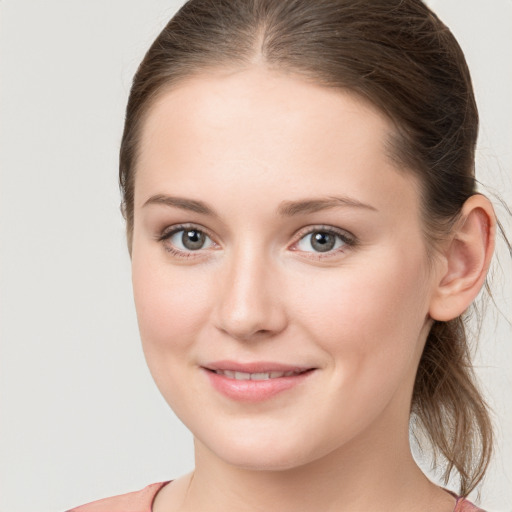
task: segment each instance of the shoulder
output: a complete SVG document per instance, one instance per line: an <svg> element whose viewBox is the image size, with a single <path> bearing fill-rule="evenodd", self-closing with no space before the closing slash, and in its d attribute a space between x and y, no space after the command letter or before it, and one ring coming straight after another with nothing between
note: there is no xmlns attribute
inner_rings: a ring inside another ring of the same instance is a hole
<svg viewBox="0 0 512 512"><path fill-rule="evenodd" d="M473 504L465 498L462 497L457 499L456 507L455 508L453 512L485 512L484 510L480 508Z"/></svg>
<svg viewBox="0 0 512 512"><path fill-rule="evenodd" d="M153 502L156 495L161 488L169 482L159 482L148 486L141 490L103 499L71 509L67 512L151 512Z"/></svg>

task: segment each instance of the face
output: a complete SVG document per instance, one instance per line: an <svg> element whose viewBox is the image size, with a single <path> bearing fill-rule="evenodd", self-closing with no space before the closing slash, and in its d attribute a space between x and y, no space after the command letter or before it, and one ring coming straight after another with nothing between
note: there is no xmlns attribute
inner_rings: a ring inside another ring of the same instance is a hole
<svg viewBox="0 0 512 512"><path fill-rule="evenodd" d="M385 149L392 127L389 121L372 107L349 94L259 68L235 72L221 71L199 76L166 93L154 105L144 125L136 179L132 258L134 294L144 351L153 377L166 400L194 435L198 444L223 461L248 468L284 469L297 466L346 449L357 440L369 440L399 432L406 436L412 384L428 328L428 309L433 286L421 224L418 187L412 176L395 168Z"/></svg>

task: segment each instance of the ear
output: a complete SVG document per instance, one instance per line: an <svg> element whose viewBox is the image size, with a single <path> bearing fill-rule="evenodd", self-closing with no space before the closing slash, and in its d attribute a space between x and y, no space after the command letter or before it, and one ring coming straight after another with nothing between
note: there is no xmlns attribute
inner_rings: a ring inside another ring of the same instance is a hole
<svg viewBox="0 0 512 512"><path fill-rule="evenodd" d="M442 252L442 256L435 289L431 299L429 314L432 319L440 321L446 321L456 318L466 310L476 297L484 283L494 250L496 227L496 219L493 208L490 202L485 196L477 194L470 197L463 205L460 219L454 227L449 241Z"/></svg>

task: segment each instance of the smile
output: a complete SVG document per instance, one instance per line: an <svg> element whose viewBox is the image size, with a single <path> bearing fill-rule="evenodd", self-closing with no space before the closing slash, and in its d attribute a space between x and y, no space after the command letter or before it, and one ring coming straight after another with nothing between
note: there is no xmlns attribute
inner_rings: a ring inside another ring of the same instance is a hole
<svg viewBox="0 0 512 512"><path fill-rule="evenodd" d="M263 372L251 373L245 372L226 370L214 370L217 375L222 375L230 379L233 379L241 381L245 381L250 380L259 381L279 378L286 377L292 377L305 372L303 371L288 371L286 372L280 371Z"/></svg>
<svg viewBox="0 0 512 512"><path fill-rule="evenodd" d="M274 363L258 363L244 364L223 361L203 366L202 369L208 378L210 384L216 392L231 400L242 402L259 402L271 399L276 395L281 394L302 384L315 372L315 368L299 367Z"/></svg>

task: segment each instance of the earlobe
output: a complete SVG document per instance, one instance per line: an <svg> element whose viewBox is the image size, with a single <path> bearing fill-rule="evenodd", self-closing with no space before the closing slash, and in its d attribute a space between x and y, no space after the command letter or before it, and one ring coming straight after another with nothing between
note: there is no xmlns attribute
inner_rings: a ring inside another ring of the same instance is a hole
<svg viewBox="0 0 512 512"><path fill-rule="evenodd" d="M494 249L496 225L496 220L493 208L489 200L485 196L477 194L472 196L464 203L461 213L460 221L454 226L450 241L443 253L444 265L439 273L437 283L431 301L429 313L432 319L440 321L448 321L461 315L470 305L478 294L484 283L491 260Z"/></svg>

